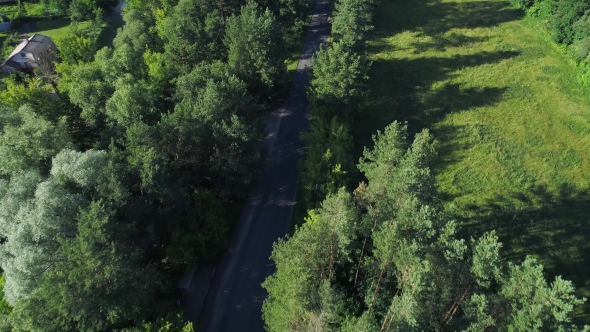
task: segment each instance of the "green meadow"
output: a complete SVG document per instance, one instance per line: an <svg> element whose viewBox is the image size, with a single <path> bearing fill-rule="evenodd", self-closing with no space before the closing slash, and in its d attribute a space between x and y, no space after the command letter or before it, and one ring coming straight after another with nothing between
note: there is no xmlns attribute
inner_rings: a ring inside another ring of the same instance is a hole
<svg viewBox="0 0 590 332"><path fill-rule="evenodd" d="M371 71L369 104L355 124L356 145L360 154L363 146L371 146L371 135L393 121L407 121L412 133L428 127L436 137L439 157L435 167L438 187L449 208L453 209L462 226L462 234L467 238L495 229L502 241L504 258L518 262L530 254L544 264L550 281L559 274L575 283L579 295L590 298L590 164L590 96L578 82L576 65L549 40L543 28L504 1L432 0L383 0L377 5L369 52L373 63ZM578 322L590 323L590 304L578 312Z"/></svg>

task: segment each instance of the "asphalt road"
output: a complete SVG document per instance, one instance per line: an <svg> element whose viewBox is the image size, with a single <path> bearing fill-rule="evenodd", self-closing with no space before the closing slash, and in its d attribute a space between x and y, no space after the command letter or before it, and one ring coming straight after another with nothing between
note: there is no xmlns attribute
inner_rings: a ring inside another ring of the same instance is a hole
<svg viewBox="0 0 590 332"><path fill-rule="evenodd" d="M330 27L327 19L331 10L330 0L318 0L315 9L289 95L282 108L271 114L267 122L269 133L266 141L270 146L271 165L261 177L259 182L241 216L227 251L215 271L204 302L197 299L198 295L189 295L185 309L185 317L194 322L200 331L256 332L265 330L261 314L262 303L267 295L261 284L275 269L269 258L273 243L288 233L299 174L298 165L303 155L303 144L300 138L300 132L308 128L310 117L305 89L309 79L306 69L310 66L310 58L327 40L330 33ZM201 279L195 278L192 283L206 282Z"/></svg>

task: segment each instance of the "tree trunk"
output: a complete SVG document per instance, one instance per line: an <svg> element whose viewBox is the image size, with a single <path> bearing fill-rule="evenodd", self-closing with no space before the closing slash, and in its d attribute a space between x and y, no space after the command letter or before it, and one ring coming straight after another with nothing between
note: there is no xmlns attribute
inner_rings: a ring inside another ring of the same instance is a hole
<svg viewBox="0 0 590 332"><path fill-rule="evenodd" d="M366 244L368 237L365 237L364 241L363 242L363 246L357 267L356 273L355 276L354 286L352 287L356 287L357 282L361 264L362 264L362 260L364 253ZM377 221L379 214L379 212L377 212L377 214L375 218L374 223L372 230L372 232L373 232L377 225Z"/></svg>
<svg viewBox="0 0 590 332"><path fill-rule="evenodd" d="M462 295L456 300L455 301L451 307L445 315L441 321L441 326L440 331L441 329L441 332L445 325L447 325L450 321L460 306L467 296L470 289L470 284L464 291Z"/></svg>
<svg viewBox="0 0 590 332"><path fill-rule="evenodd" d="M335 239L335 232L333 229L332 234L332 240L330 246L330 253L328 275L328 279L331 280L332 276L332 268L334 263L334 259Z"/></svg>
<svg viewBox="0 0 590 332"><path fill-rule="evenodd" d="M371 310L373 305L376 298L376 296L380 286L380 283L382 280L385 269L385 267L384 266L381 270L377 284L369 307L369 313Z"/></svg>
<svg viewBox="0 0 590 332"><path fill-rule="evenodd" d="M367 239L366 237L363 242L363 245L360 257L359 256L359 260L356 271L354 283L353 287L356 287L359 273L361 264L362 264L362 260L364 253L364 252Z"/></svg>

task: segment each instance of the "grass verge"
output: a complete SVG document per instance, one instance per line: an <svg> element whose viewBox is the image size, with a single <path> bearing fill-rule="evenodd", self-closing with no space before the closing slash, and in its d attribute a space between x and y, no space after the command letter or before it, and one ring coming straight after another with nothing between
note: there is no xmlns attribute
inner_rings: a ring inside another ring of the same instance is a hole
<svg viewBox="0 0 590 332"><path fill-rule="evenodd" d="M576 71L573 63L546 38L542 29L505 1L433 0L398 0L381 2L376 10L375 27L369 49L373 64L370 75L371 94L368 108L356 122L355 132L357 152L371 144L371 135L395 120L408 121L411 133L429 127L438 140L439 158L435 167L438 186L448 205L454 209L463 226L462 231L467 238L495 228L504 244L503 252L507 259L518 261L529 255L536 257L545 267L550 281L556 274L573 281L580 296L590 297L590 229L589 191L590 175L590 97L576 81ZM578 323L590 323L590 307L586 305L577 312Z"/></svg>

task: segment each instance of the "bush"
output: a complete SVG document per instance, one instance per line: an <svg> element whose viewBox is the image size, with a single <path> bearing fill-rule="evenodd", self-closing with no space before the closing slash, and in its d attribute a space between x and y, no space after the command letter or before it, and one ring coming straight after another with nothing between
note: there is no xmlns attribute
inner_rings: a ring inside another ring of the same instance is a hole
<svg viewBox="0 0 590 332"><path fill-rule="evenodd" d="M582 64L581 71L582 73L579 78L579 81L584 87L589 88L590 86L590 65L586 64L584 64L583 66Z"/></svg>
<svg viewBox="0 0 590 332"><path fill-rule="evenodd" d="M557 42L568 45L572 44L575 40L577 34L584 33L581 31L576 31L576 29L583 29L585 25L583 24L576 28L574 24L581 19L590 8L590 3L578 0L563 0L557 3L554 14L551 18L550 26L553 39Z"/></svg>
<svg viewBox="0 0 590 332"><path fill-rule="evenodd" d="M577 41L568 47L568 52L578 61L582 61L588 59L590 52L590 36L583 39Z"/></svg>
<svg viewBox="0 0 590 332"><path fill-rule="evenodd" d="M544 21L548 21L552 17L554 10L555 4L555 0L547 0L543 1L536 1L528 10L528 12L531 16L536 17Z"/></svg>
<svg viewBox="0 0 590 332"><path fill-rule="evenodd" d="M534 5L535 1L536 0L512 0L511 3L516 6L523 8L528 8Z"/></svg>

